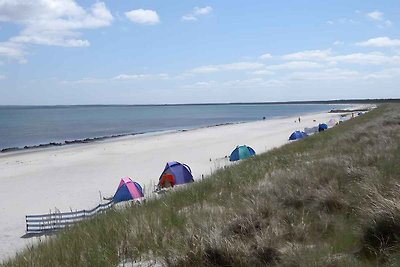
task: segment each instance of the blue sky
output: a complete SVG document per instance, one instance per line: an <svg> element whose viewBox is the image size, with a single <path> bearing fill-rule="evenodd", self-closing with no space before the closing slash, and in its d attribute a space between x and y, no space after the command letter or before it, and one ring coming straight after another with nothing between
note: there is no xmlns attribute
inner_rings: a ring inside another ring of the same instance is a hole
<svg viewBox="0 0 400 267"><path fill-rule="evenodd" d="M400 97L400 15L400 2L393 0L289 1L156 1L120 0L116 1L32 0L0 0L0 105L23 104L140 104L220 102L252 102L275 101Z"/></svg>

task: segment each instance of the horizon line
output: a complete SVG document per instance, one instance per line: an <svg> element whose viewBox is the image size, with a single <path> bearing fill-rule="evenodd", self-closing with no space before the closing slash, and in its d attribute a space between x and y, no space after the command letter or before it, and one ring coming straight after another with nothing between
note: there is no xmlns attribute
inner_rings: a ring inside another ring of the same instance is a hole
<svg viewBox="0 0 400 267"><path fill-rule="evenodd" d="M154 104L148 103L150 104L6 104L6 105L0 103L0 107L60 107L83 106L177 106L200 105L231 105L250 104L254 105L271 104L315 104L346 103L369 102L395 102L400 101L400 98L360 98L356 99L342 99L320 100L305 100L283 101L278 101L256 102L215 102L193 103L174 103Z"/></svg>

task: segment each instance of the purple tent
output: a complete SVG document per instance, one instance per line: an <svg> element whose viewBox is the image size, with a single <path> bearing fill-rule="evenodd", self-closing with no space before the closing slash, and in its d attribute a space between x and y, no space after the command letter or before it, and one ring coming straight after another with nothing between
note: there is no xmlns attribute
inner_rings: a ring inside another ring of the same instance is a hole
<svg viewBox="0 0 400 267"><path fill-rule="evenodd" d="M301 139L308 136L308 134L304 132L300 131L296 131L294 132L290 135L289 140L294 140Z"/></svg>
<svg viewBox="0 0 400 267"><path fill-rule="evenodd" d="M190 167L185 164L180 163L175 161L171 162L168 162L165 167L165 168L160 177L158 186L161 188L166 187L166 182L167 182L172 186L182 184L189 183L194 181L193 178Z"/></svg>

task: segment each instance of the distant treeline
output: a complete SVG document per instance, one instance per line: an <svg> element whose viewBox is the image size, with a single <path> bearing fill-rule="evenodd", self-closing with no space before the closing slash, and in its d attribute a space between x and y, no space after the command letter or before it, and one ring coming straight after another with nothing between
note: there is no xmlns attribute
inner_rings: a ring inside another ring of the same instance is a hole
<svg viewBox="0 0 400 267"><path fill-rule="evenodd" d="M391 98L387 99L349 99L331 100L309 101L297 101L275 102L267 102L241 103L228 103L231 104L370 104L391 103L400 103L400 98Z"/></svg>

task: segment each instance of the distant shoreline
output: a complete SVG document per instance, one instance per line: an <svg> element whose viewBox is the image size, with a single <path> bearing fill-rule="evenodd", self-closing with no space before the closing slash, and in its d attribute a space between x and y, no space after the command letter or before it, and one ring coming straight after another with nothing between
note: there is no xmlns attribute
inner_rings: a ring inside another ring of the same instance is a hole
<svg viewBox="0 0 400 267"><path fill-rule="evenodd" d="M201 127L197 127L185 129L168 130L154 131L142 132L119 134L107 135L103 136L86 138L81 139L67 140L59 142L52 142L35 145L28 145L21 147L12 147L4 148L0 150L0 154L4 153L19 152L37 149L41 149L54 147L58 147L77 144L85 144L97 142L112 139L125 137L132 136L136 136L148 134L155 134L155 135L159 134L175 132L183 132L198 129L215 127L227 125L231 125L243 123L247 122L226 122L228 123L223 123L212 125L205 126Z"/></svg>
<svg viewBox="0 0 400 267"><path fill-rule="evenodd" d="M358 112L365 112L371 110L368 108L358 108L356 109L332 109L332 110L328 112L331 113L341 113Z"/></svg>
<svg viewBox="0 0 400 267"><path fill-rule="evenodd" d="M134 136L149 135L154 134L156 135L165 133L176 132L182 132L199 129L238 124L251 122L263 120L261 117L260 119L247 121L229 122L208 125L168 130L145 131L139 132L132 132L99 136L89 137L67 140L58 141L54 141L43 143L21 146L17 146L0 148L0 154L6 154L16 152L31 151L57 147L63 147L69 145L87 144L91 143L104 141L112 139ZM355 110L351 109L337 109L330 110L328 108L325 112L330 113L347 112L351 112ZM294 116L292 115L289 116L279 116L271 117L267 118L267 120L283 118ZM308 115L309 113L300 113L295 116L301 116ZM43 108L55 108L52 106L46 106ZM355 111L366 111L360 108ZM304 104L302 103L295 103L291 102L291 104ZM37 108L42 106L33 106ZM55 106L58 107L66 107L64 106ZM308 103L311 104L318 104L316 103ZM28 109L32 106L27 106ZM214 105L220 105L219 103ZM247 105L252 104L246 103ZM199 105L204 105L202 104L196 104ZM231 104L234 105L239 105L237 104ZM78 107L76 106L70 106L73 107Z"/></svg>
<svg viewBox="0 0 400 267"><path fill-rule="evenodd" d="M150 106L148 107L159 106L193 106L232 105L281 105L312 104L372 104L400 102L400 98L390 98L388 99L352 99L330 100L301 101L290 101L268 102L239 102L217 103L219 102L211 103L187 103L183 104L177 103L155 104L83 104L55 105L0 105L0 108L8 108L13 107L22 108L26 107L27 108L33 107L32 108L44 107L53 108L61 107L59 108L78 107L143 107Z"/></svg>

